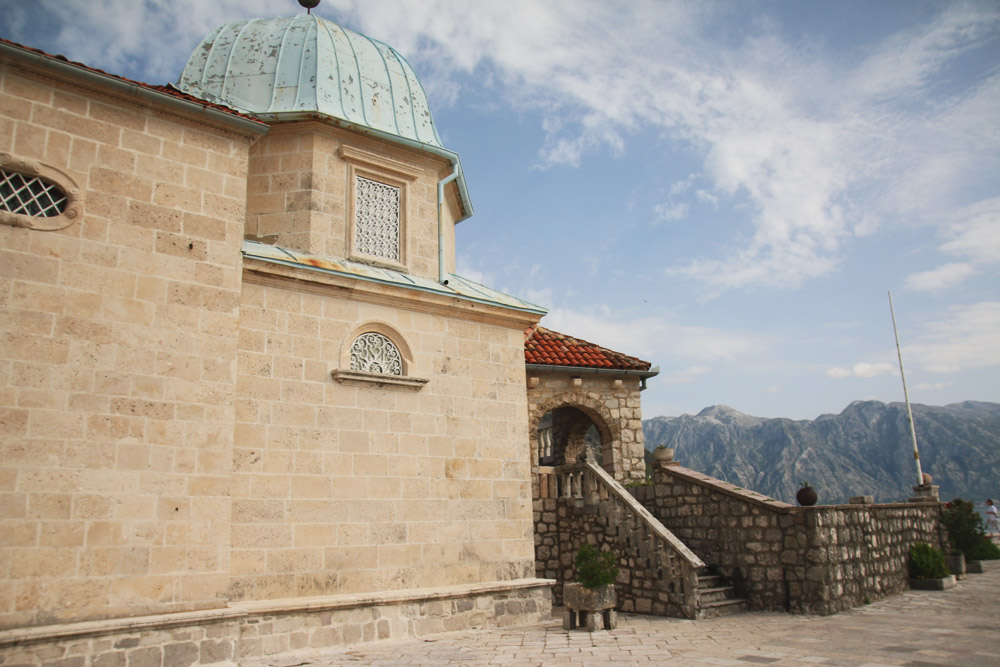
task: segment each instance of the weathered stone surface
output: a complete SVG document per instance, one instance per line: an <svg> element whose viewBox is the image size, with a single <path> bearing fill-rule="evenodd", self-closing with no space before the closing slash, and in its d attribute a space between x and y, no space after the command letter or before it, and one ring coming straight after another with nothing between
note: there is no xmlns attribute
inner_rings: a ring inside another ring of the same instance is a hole
<svg viewBox="0 0 1000 667"><path fill-rule="evenodd" d="M615 607L616 601L614 585L603 586L591 589L587 588L580 583L569 583L563 585L563 604L575 610L598 611Z"/></svg>
<svg viewBox="0 0 1000 667"><path fill-rule="evenodd" d="M957 584L955 575L949 575L943 578L921 579L909 579L910 588L920 590L946 590L954 587Z"/></svg>
<svg viewBox="0 0 1000 667"><path fill-rule="evenodd" d="M654 485L636 489L634 495L669 529L708 564L716 566L723 575L741 581L751 608L821 614L834 613L900 592L908 588L907 555L911 544L920 541L940 547L945 541L940 521L941 505L934 503L861 504L836 506L793 507L678 466L665 466L654 469ZM691 511L695 497L700 513ZM671 488L669 495L658 491Z"/></svg>

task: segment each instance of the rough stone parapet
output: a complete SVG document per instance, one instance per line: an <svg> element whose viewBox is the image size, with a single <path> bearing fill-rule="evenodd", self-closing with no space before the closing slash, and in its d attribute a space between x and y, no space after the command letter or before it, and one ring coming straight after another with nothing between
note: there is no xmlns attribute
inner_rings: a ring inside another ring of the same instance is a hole
<svg viewBox="0 0 1000 667"><path fill-rule="evenodd" d="M905 590L908 586L906 562L909 545L920 540L941 548L945 541L940 521L941 505L935 502L796 507L715 479L677 465L657 467L652 485L633 488L632 493L668 528L707 563L716 566L722 574L734 580L741 594L747 597L751 608L822 614L834 613Z"/></svg>

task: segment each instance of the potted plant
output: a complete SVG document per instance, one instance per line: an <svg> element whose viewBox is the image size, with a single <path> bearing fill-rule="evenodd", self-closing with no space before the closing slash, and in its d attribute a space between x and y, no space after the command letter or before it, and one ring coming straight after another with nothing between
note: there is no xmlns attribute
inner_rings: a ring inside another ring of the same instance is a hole
<svg viewBox="0 0 1000 667"><path fill-rule="evenodd" d="M818 499L818 495L814 487L812 487L808 481L804 481L796 496L797 503L802 506L814 506Z"/></svg>
<svg viewBox="0 0 1000 667"><path fill-rule="evenodd" d="M941 551L925 543L920 542L912 544L909 551L909 561L908 565L911 588L925 590L942 590L954 587L956 583L955 575L949 574L945 559Z"/></svg>
<svg viewBox="0 0 1000 667"><path fill-rule="evenodd" d="M973 503L957 497L946 505L942 516L942 522L948 531L949 543L952 550L964 554L966 573L982 573L981 561L1000 558L1000 549L986 535L982 518L975 509Z"/></svg>
<svg viewBox="0 0 1000 667"><path fill-rule="evenodd" d="M655 447L653 454L654 459L661 464L673 461L674 449L662 445Z"/></svg>
<svg viewBox="0 0 1000 667"><path fill-rule="evenodd" d="M946 565L951 574L955 575L958 580L963 580L966 576L966 564L964 552L956 549L951 549L945 556Z"/></svg>
<svg viewBox="0 0 1000 667"><path fill-rule="evenodd" d="M575 558L577 582L565 584L563 590L563 601L566 608L563 621L563 627L568 630L583 626L590 631L601 629L614 629L616 623L614 583L618 573L614 555L610 552L602 552L592 545L586 544L579 549Z"/></svg>

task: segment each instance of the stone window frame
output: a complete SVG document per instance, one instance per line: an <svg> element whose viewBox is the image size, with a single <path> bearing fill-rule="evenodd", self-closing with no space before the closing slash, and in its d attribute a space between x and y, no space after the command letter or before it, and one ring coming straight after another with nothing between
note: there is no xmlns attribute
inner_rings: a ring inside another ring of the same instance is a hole
<svg viewBox="0 0 1000 667"><path fill-rule="evenodd" d="M342 384L361 384L397 387L407 389L418 390L427 384L430 380L409 375L413 362L413 355L410 347L401 333L387 322L369 321L354 327L342 341L338 367L330 373L334 380ZM357 339L366 333L377 333L387 338L396 348L402 360L402 375L395 375L371 373L351 369L351 349Z"/></svg>
<svg viewBox="0 0 1000 667"><path fill-rule="evenodd" d="M409 221L411 217L411 200L410 185L420 177L421 171L403 162L354 147L345 145L340 147L339 155L347 163L346 204L346 256L352 260L404 272L408 272ZM355 250L357 218L357 187L358 177L393 187L398 189L400 198L398 231L399 237L399 261L361 253Z"/></svg>
<svg viewBox="0 0 1000 667"><path fill-rule="evenodd" d="M42 231L57 231L65 228L82 218L83 202L82 191L74 178L64 171L53 166L33 159L24 158L7 153L0 153L0 169L32 178L36 178L56 186L66 195L67 202L64 210L60 215L48 217L35 216L0 210L0 223Z"/></svg>

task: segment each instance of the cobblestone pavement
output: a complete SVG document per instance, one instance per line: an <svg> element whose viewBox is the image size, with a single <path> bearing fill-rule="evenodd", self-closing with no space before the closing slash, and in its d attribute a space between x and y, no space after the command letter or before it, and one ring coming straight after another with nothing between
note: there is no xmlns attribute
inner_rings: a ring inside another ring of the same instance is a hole
<svg viewBox="0 0 1000 667"><path fill-rule="evenodd" d="M850 611L827 617L790 615L782 613L752 613L699 621L693 621L620 613L617 630L604 632L564 631L558 621L527 627L443 634L421 639L382 642L240 663L246 667L318 667L348 665L461 665L548 666L555 665L682 665L743 666L747 665L869 667L892 665L1000 666L1000 562L986 563L984 574L971 574L949 591L911 591Z"/></svg>

